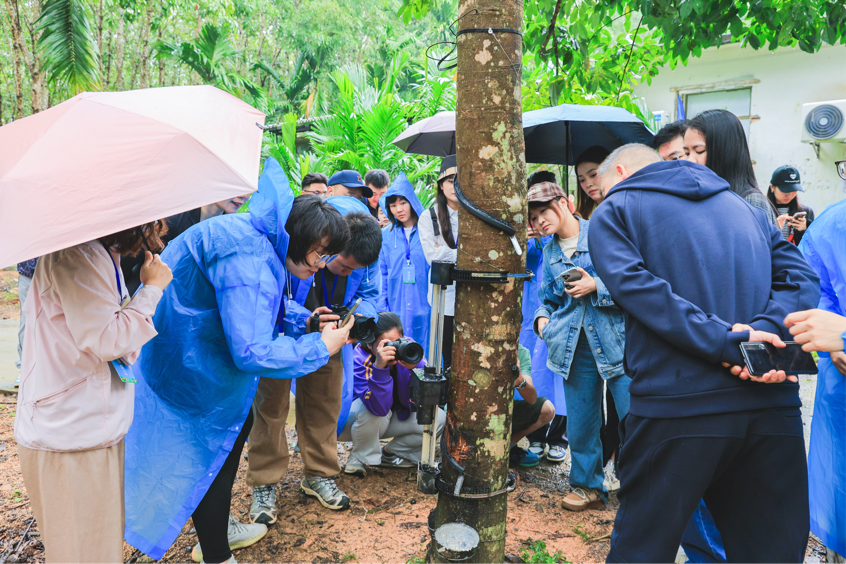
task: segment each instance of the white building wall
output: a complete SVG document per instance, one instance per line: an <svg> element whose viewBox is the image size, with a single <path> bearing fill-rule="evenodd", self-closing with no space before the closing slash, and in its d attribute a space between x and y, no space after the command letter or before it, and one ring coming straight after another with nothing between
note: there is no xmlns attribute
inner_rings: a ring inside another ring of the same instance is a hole
<svg viewBox="0 0 846 564"><path fill-rule="evenodd" d="M841 181L833 163L846 158L846 144L821 143L819 159L812 145L800 142L803 103L846 99L846 46L826 46L814 54L807 54L798 49L781 48L773 52L741 47L738 43L705 50L699 59L690 58L688 66L664 67L650 85L643 84L635 88L635 95L645 97L651 111L665 111L675 117L677 94L672 88L684 89L699 85L711 84L708 88L723 89L742 87L742 83L751 82L751 112L753 119L750 127L749 144L759 186L765 193L773 171L780 165L792 164L799 169L805 193L800 195L800 200L809 205L819 214L825 207L846 197L846 182Z"/></svg>

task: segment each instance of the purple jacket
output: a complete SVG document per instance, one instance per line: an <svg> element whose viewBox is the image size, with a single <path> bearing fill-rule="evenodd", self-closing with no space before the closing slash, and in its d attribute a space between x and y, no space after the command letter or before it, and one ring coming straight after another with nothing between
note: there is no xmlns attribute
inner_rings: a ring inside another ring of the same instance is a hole
<svg viewBox="0 0 846 564"><path fill-rule="evenodd" d="M354 350L354 398L360 398L370 412L378 416L386 416L390 410L396 413L401 421L408 419L410 412L409 404L410 394L411 371L398 363L393 367L379 368L374 365L375 356L360 346L356 346ZM425 365L425 361L421 360L417 367L422 369Z"/></svg>

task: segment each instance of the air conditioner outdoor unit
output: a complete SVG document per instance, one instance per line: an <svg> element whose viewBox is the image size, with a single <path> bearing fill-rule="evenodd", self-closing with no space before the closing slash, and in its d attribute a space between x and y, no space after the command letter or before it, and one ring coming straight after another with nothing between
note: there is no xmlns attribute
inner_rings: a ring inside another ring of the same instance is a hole
<svg viewBox="0 0 846 564"><path fill-rule="evenodd" d="M669 113L664 111L653 111L653 116L655 124L655 131L657 131L663 127L671 122L671 117Z"/></svg>
<svg viewBox="0 0 846 564"><path fill-rule="evenodd" d="M839 143L846 142L846 100L836 100L823 102L803 104L802 113L802 126L801 141L814 144L825 143Z"/></svg>

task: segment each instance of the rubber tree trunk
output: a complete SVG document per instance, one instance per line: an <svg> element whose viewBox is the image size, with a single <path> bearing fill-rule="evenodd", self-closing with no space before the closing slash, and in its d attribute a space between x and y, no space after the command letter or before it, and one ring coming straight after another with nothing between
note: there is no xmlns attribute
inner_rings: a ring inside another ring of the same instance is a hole
<svg viewBox="0 0 846 564"><path fill-rule="evenodd" d="M525 250L527 217L524 143L522 127L521 84L522 37L517 33L501 31L488 32L488 28L522 30L523 0L465 0L460 3L457 42L457 96L456 119L457 163L460 187L468 198L493 215L513 223L521 246ZM494 285L457 284L452 376L446 428L448 451L465 469L464 493L488 487L493 493L506 487L517 346L521 325L522 282ZM472 562L504 562L506 524L506 494L478 500L439 494L435 525L458 521L474 527L482 540ZM525 255L518 255L506 235L459 208L459 247L457 267L468 270L502 270L510 273L525 272ZM458 473L444 462L442 470L445 482L455 484ZM429 560L442 560L433 548ZM470 28L484 31L461 33Z"/></svg>

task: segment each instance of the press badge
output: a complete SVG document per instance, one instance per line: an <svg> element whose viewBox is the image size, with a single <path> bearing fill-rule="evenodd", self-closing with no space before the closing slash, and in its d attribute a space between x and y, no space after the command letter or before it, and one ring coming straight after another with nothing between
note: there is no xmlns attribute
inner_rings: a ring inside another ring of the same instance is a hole
<svg viewBox="0 0 846 564"><path fill-rule="evenodd" d="M119 359L111 361L111 363L122 382L127 383L136 383L137 381L134 377L132 371L131 366L124 363Z"/></svg>
<svg viewBox="0 0 846 564"><path fill-rule="evenodd" d="M403 266L402 275L402 279L403 283L410 284L415 283L415 270L413 265L408 261L407 264Z"/></svg>

